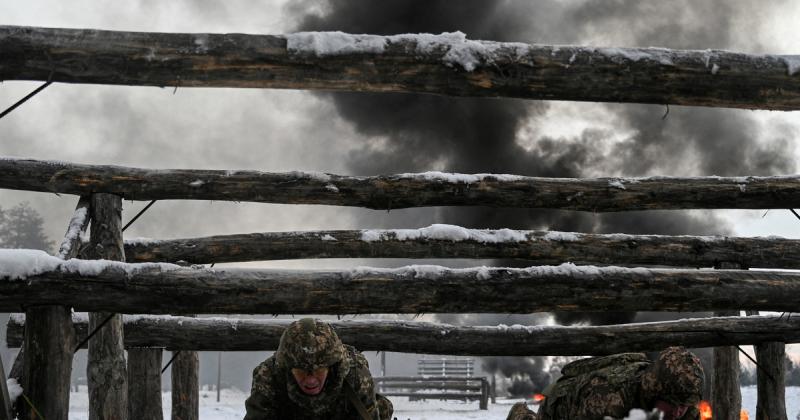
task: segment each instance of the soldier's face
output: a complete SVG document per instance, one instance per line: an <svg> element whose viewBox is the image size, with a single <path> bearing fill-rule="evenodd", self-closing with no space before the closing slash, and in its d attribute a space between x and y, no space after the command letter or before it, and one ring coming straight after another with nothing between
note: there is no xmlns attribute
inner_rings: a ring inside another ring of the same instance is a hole
<svg viewBox="0 0 800 420"><path fill-rule="evenodd" d="M664 413L663 420L675 420L681 418L687 411L689 407L688 406L676 405L662 400L658 400L655 405L655 407Z"/></svg>
<svg viewBox="0 0 800 420"><path fill-rule="evenodd" d="M292 374L302 392L308 395L317 395L321 393L324 387L325 381L327 377L329 369L326 367L320 368L313 371L309 371L302 369L294 368L290 370Z"/></svg>

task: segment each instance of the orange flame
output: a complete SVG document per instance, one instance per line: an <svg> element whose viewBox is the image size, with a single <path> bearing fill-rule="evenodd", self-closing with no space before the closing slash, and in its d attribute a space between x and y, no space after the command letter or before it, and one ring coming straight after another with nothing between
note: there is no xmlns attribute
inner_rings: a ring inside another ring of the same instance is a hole
<svg viewBox="0 0 800 420"><path fill-rule="evenodd" d="M749 414L747 410L746 409L742 409L740 413L740 420L749 420Z"/></svg>
<svg viewBox="0 0 800 420"><path fill-rule="evenodd" d="M712 408L709 402L704 400L703 400L698 403L697 407L700 413L700 419L703 420L708 420L712 419Z"/></svg>
<svg viewBox="0 0 800 420"><path fill-rule="evenodd" d="M546 399L545 395L538 393L533 395L533 402L538 404L544 401L545 397Z"/></svg>

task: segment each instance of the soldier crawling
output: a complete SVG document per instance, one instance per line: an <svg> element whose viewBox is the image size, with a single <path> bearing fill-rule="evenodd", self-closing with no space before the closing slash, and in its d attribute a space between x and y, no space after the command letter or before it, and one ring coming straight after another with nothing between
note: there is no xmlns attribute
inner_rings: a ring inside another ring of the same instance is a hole
<svg viewBox="0 0 800 420"><path fill-rule="evenodd" d="M292 323L283 333L277 352L254 369L251 395L246 401L246 420L389 420L393 412L391 401L376 393L366 358L352 347L342 343L330 325L318 320L307 318Z"/></svg>
<svg viewBox="0 0 800 420"><path fill-rule="evenodd" d="M625 418L633 408L649 411L657 409L663 412L663 420L700 420L700 414L696 407L701 398L704 376L700 361L695 355L681 347L670 347L660 353L656 361L650 361L641 353L629 353L579 360L566 365L562 370L563 376L544 392L546 398L536 414L520 402L512 407L507 420L601 420L605 418Z"/></svg>

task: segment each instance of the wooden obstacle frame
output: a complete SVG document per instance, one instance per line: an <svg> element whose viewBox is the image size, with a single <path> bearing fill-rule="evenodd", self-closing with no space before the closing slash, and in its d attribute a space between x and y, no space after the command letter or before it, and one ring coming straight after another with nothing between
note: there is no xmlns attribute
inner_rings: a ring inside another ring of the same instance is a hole
<svg viewBox="0 0 800 420"><path fill-rule="evenodd" d="M756 344L759 366L758 418L785 418L782 369L785 343L800 342L799 322L787 316L738 317L739 311L790 311L800 305L800 277L793 272L748 270L798 268L800 242L790 239L643 235L601 235L561 232L469 230L448 225L412 230L323 231L222 236L173 240L123 241L120 200L217 200L352 206L383 210L427 206L491 206L601 212L671 209L784 209L800 206L800 177L674 177L573 179L484 174L421 173L358 177L321 173L143 169L4 158L0 160L0 188L77 195L81 197L57 258L6 250L0 261L36 260L40 269L23 274L25 282L8 275L0 279L0 309L26 313L9 320L9 346L35 344L44 351L24 351L11 375L20 378L45 419L66 419L73 346L95 329L102 333L89 339L91 412L142 414L161 387L156 373L163 349L186 352L180 376L187 385L197 380L192 350L273 350L286 322L181 318L153 314L254 313L295 313L299 314L517 312L608 310L714 311L735 316L599 327L464 327L417 322L366 321L334 324L345 340L364 350L473 355L586 355L658 350L671 345L718 346L714 387L715 418L738 418L740 402L736 345ZM800 110L800 82L795 57L724 52L541 46L463 40L463 45L439 38L429 42L414 36L370 37L371 50L316 51L308 41L326 35L313 33L279 36L228 34L166 34L0 26L0 80L39 80L48 82L190 87L246 87L426 93L447 95L644 103L782 110ZM525 269L420 267L323 271L206 269L163 264L180 262L196 264L302 258L390 258L518 259L534 265L574 262L579 265L538 266ZM454 48L473 48L473 62L452 61L447 53ZM172 403L192 419L197 399ZM250 294L263 297L248 306L233 298ZM90 243L79 240L92 222ZM93 313L73 318L69 308ZM133 349L126 364L122 356L125 348ZM118 260L97 266L96 259Z"/></svg>

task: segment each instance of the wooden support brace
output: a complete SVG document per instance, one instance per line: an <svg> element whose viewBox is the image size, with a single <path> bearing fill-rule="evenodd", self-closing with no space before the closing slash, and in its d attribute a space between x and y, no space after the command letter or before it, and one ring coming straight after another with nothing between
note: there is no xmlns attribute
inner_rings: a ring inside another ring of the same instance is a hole
<svg viewBox="0 0 800 420"><path fill-rule="evenodd" d="M760 367L757 371L757 400L756 420L787 420L787 416L785 404L785 346L784 342L770 342L755 346L756 358Z"/></svg>
<svg viewBox="0 0 800 420"><path fill-rule="evenodd" d="M128 420L128 393L126 363L124 353L122 319L120 315L98 311L89 315L89 328L94 331L101 323L106 323L89 342L89 354L87 372L89 391L89 420ZM89 251L93 258L120 261L124 261L121 225L122 202L120 197L108 194L93 194L91 198L92 219L91 224L91 247Z"/></svg>
<svg viewBox="0 0 800 420"><path fill-rule="evenodd" d="M740 372L739 351L735 346L726 346L722 347L714 347L713 352L714 363L713 368L711 405L713 410L714 419L731 420L740 420L741 402L741 393L739 377ZM716 312L714 316L734 316L739 314L739 311L725 311L721 312Z"/></svg>
<svg viewBox="0 0 800 420"><path fill-rule="evenodd" d="M712 400L711 404L713 411L714 419L731 420L740 420L741 402L739 350L734 346L730 345L722 347L714 347L713 352L714 363L713 368L712 391ZM715 268L725 270L742 270L741 264L731 263L718 263ZM714 316L737 316L741 314L739 310L715 312Z"/></svg>
<svg viewBox="0 0 800 420"><path fill-rule="evenodd" d="M161 369L163 349L159 348L129 348L128 353L128 379L129 419L138 419L159 420L163 419L162 402Z"/></svg>
<svg viewBox="0 0 800 420"><path fill-rule="evenodd" d="M199 420L199 360L198 353L194 351L181 351L176 357L171 367L172 379L172 420Z"/></svg>

